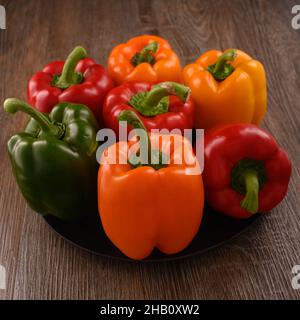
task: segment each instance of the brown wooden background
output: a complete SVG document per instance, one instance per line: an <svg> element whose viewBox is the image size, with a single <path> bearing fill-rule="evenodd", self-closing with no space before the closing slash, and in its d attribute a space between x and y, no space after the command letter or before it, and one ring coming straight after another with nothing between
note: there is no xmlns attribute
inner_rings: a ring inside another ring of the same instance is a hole
<svg viewBox="0 0 300 320"><path fill-rule="evenodd" d="M268 111L263 126L277 137L278 142L286 148L293 160L293 173L288 196L279 207L242 235L227 245L199 257L173 263L153 264L135 264L114 261L97 257L73 247L51 231L42 219L27 207L18 190L10 169L6 149L6 142L11 135L20 130L25 122L25 117L18 115L13 117L0 111L0 263L6 267L8 278L8 289L0 292L0 299L96 299L151 298L155 299L176 298L190 299L227 298L293 298L300 298L300 291L294 291L291 286L292 266L300 263L300 229L299 182L300 118L299 113L300 89L300 32L291 28L291 9L298 1L291 1L244 1L233 0L223 1L184 1L116 0L112 1L80 0L55 1L29 0L1 0L7 11L7 31L0 30L0 100L12 96L24 99L27 79L49 61L55 59L63 59L75 45L82 44L87 48L90 55L105 65L106 58L113 46L133 36L144 33L156 34L167 38L182 59L182 64L191 62L198 57L200 49L237 47L244 50L264 63L268 78Z"/></svg>

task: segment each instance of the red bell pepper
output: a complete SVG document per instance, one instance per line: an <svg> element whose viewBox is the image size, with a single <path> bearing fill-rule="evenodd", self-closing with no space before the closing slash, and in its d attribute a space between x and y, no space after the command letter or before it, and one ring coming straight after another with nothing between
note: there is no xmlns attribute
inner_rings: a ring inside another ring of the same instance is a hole
<svg viewBox="0 0 300 320"><path fill-rule="evenodd" d="M101 122L103 101L107 92L113 87L113 83L104 67L98 64L93 60L87 57L86 49L78 46L71 52L66 61L55 61L45 66L42 71L33 75L28 84L27 90L28 102L42 112L49 113L55 105L61 102L72 102L86 105L90 108L99 122Z"/></svg>
<svg viewBox="0 0 300 320"><path fill-rule="evenodd" d="M117 134L119 131L119 126L118 115L124 110L131 110L137 114L144 124L147 130L158 129L160 130L165 129L169 130L178 129L183 133L184 129L192 129L194 121L195 111L194 103L190 98L190 88L174 82L164 82L156 84L141 82L127 82L111 90L105 100L103 110L103 117L106 127L113 129Z"/></svg>
<svg viewBox="0 0 300 320"><path fill-rule="evenodd" d="M207 202L216 210L230 216L241 219L249 217L258 212L268 212L283 200L287 192L289 182L291 173L291 163L285 151L279 147L272 136L256 126L247 124L235 124L233 125L225 125L212 129L205 134L204 169L203 175Z"/></svg>

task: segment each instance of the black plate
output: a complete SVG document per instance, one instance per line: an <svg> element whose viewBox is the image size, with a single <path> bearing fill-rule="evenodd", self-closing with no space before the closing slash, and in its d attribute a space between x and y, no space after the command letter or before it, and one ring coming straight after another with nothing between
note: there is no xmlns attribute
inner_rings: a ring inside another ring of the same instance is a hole
<svg viewBox="0 0 300 320"><path fill-rule="evenodd" d="M260 217L259 213L246 220L236 220L220 214L214 211L210 207L205 207L203 219L200 229L198 233L190 245L184 250L177 254L171 255L167 255L155 250L148 258L142 261L163 261L172 260L189 257L198 254L200 254L223 244L246 229L250 225ZM52 216L45 216L44 218L49 225L60 235L65 239L75 245L83 249L98 255L113 258L133 261L121 253L110 241L105 234L101 225L99 216L95 214L92 220L75 224L65 223Z"/></svg>

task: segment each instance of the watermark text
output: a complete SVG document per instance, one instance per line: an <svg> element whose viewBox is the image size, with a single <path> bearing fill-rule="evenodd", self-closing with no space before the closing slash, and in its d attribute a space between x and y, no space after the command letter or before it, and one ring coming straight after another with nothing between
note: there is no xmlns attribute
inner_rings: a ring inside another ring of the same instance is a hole
<svg viewBox="0 0 300 320"><path fill-rule="evenodd" d="M293 17L291 21L292 28L295 30L299 30L300 28L300 4L298 5L296 5L292 7L292 11L291 11L294 16Z"/></svg>
<svg viewBox="0 0 300 320"><path fill-rule="evenodd" d="M300 288L300 265L295 265L292 270L292 272L294 276L292 279L292 286L294 290L299 290Z"/></svg>
<svg viewBox="0 0 300 320"><path fill-rule="evenodd" d="M4 6L2 5L0 5L0 28L1 30L5 30L6 28L6 11Z"/></svg>
<svg viewBox="0 0 300 320"><path fill-rule="evenodd" d="M97 150L96 157L99 164L127 164L129 158L131 160L131 164L135 166L141 165L156 165L160 164L167 165L184 165L186 174L191 175L198 175L202 173L204 166L204 130L200 129L194 130L184 128L183 132L179 129L174 129L170 131L166 129L153 129L148 133L143 129L128 130L126 122L119 122L119 137L117 137L114 131L110 129L104 128L98 131L96 140L102 143ZM160 156L157 151L161 152Z"/></svg>
<svg viewBox="0 0 300 320"><path fill-rule="evenodd" d="M5 290L6 288L6 270L4 266L0 265L0 290Z"/></svg>

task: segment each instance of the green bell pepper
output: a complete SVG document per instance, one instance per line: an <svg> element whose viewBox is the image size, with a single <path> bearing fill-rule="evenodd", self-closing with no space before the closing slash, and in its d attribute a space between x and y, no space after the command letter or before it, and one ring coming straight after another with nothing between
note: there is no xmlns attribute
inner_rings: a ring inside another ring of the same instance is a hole
<svg viewBox="0 0 300 320"><path fill-rule="evenodd" d="M97 123L91 111L83 105L68 103L62 103L54 107L49 115L41 113L24 102L17 99L11 98L4 101L4 110L10 113L21 111L27 113L31 118L24 131L13 136L8 142L8 150L14 175L23 195L32 209L44 215L49 214L66 221L72 221L87 217L90 213L97 212L97 175L98 165L96 159L96 152L98 145L96 141Z"/></svg>

